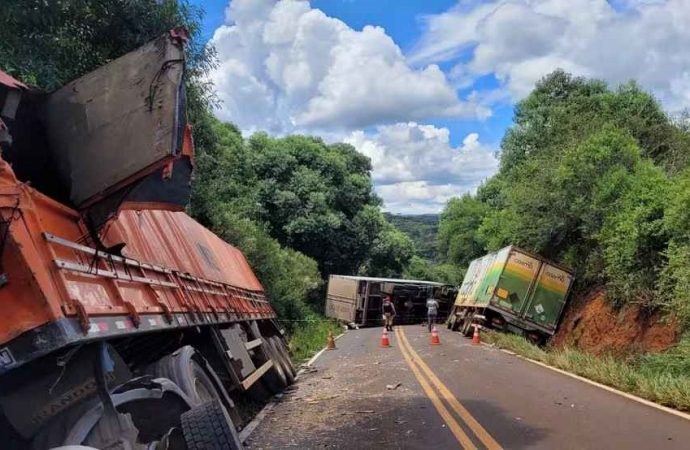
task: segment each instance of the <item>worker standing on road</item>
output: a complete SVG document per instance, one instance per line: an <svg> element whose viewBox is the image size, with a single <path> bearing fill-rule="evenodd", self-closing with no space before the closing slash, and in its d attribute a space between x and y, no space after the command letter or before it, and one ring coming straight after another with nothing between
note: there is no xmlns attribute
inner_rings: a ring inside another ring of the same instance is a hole
<svg viewBox="0 0 690 450"><path fill-rule="evenodd" d="M382 305L385 327L388 331L392 331L393 319L396 313L395 308L392 302L391 296L387 294Z"/></svg>
<svg viewBox="0 0 690 450"><path fill-rule="evenodd" d="M431 333L433 324L435 324L438 313L439 303L435 298L432 297L428 299L426 303L428 315L428 329Z"/></svg>

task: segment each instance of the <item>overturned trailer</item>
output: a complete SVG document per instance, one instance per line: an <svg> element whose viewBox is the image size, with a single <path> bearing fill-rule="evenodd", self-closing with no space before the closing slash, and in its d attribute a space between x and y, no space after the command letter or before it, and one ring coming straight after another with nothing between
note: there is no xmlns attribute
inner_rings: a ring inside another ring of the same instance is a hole
<svg viewBox="0 0 690 450"><path fill-rule="evenodd" d="M439 303L439 318L446 317L457 293L457 287L429 281L381 278L357 276L331 275L329 279L325 310L326 316L359 326L370 326L382 324L382 302L385 295L390 294L397 313L394 323L419 323L427 319L426 299L435 298Z"/></svg>

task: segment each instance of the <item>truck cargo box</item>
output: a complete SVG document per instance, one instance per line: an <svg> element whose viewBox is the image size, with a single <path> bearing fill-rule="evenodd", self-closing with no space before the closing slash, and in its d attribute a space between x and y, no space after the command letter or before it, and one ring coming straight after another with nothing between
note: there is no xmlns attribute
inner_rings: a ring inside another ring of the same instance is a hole
<svg viewBox="0 0 690 450"><path fill-rule="evenodd" d="M521 330L537 330L551 336L555 331L564 309L566 300L572 286L574 277L571 271L541 257L515 247L510 246L486 255L471 262L459 291L455 304L456 310L464 308L483 309L488 308L497 312L508 324Z"/></svg>

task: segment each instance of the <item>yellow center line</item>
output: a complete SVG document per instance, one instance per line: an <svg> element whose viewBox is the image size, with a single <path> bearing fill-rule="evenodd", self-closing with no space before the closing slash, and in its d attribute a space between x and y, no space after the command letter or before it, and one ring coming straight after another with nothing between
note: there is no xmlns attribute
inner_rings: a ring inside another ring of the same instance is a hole
<svg viewBox="0 0 690 450"><path fill-rule="evenodd" d="M408 348L409 353L414 362L418 364L420 368L442 395L442 398L448 402L452 408L461 418L483 444L490 450L498 450L502 449L501 445L493 438L456 398L450 391L438 378L429 367L414 350L406 337L402 327L398 327L398 336L400 336L400 341L405 344Z"/></svg>
<svg viewBox="0 0 690 450"><path fill-rule="evenodd" d="M399 347L404 358L423 389L427 396L432 402L437 411L446 423L458 442L467 450L477 450L477 448L456 420L442 402L437 394L424 377L401 342ZM401 333L401 327L397 327L398 333Z"/></svg>

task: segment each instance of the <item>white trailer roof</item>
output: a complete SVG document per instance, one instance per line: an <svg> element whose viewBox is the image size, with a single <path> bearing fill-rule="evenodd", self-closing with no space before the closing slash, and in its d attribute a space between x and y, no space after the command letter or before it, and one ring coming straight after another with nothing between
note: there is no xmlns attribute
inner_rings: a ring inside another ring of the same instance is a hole
<svg viewBox="0 0 690 450"><path fill-rule="evenodd" d="M385 282L389 283L402 284L418 284L432 286L444 286L444 284L435 282L419 280L398 279L386 278L382 278L359 276L333 275L330 277L336 277L364 281Z"/></svg>

